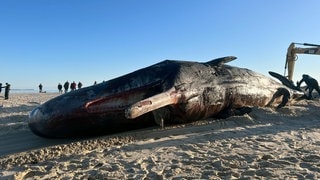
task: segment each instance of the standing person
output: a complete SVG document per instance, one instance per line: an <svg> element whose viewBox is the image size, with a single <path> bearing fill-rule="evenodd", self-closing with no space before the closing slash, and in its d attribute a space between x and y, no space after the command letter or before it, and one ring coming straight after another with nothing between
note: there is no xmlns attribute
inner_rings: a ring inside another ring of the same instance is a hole
<svg viewBox="0 0 320 180"><path fill-rule="evenodd" d="M40 82L39 89L39 93L43 92L42 91L43 86Z"/></svg>
<svg viewBox="0 0 320 180"><path fill-rule="evenodd" d="M9 99L10 84L6 83L5 90L5 98L6 100Z"/></svg>
<svg viewBox="0 0 320 180"><path fill-rule="evenodd" d="M69 88L69 82L67 80L64 85L65 93L67 93Z"/></svg>
<svg viewBox="0 0 320 180"><path fill-rule="evenodd" d="M78 89L82 88L82 83L79 81L78 85Z"/></svg>
<svg viewBox="0 0 320 180"><path fill-rule="evenodd" d="M62 93L62 86L60 82L58 85L59 94L60 93Z"/></svg>
<svg viewBox="0 0 320 180"><path fill-rule="evenodd" d="M2 88L2 83L0 83L0 93L1 93L3 86Z"/></svg>
<svg viewBox="0 0 320 180"><path fill-rule="evenodd" d="M71 84L71 89L72 91L76 90L76 86L77 86L74 80Z"/></svg>

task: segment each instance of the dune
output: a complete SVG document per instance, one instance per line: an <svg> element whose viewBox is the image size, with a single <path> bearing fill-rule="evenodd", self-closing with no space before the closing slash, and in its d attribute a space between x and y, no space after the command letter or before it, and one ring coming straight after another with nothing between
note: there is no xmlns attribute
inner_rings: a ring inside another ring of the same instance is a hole
<svg viewBox="0 0 320 180"><path fill-rule="evenodd" d="M45 139L32 134L27 125L26 120L30 111L38 105L58 95L54 93L28 94L18 93L20 94L12 94L8 102L0 98L0 176L4 179L26 179L30 178L39 179L261 179L265 178L284 179L316 179L320 177L320 104L319 99L293 102L287 106L281 109L254 107L251 113L240 116L235 116L224 119L209 119L181 125L167 126L163 129L155 127L99 137L83 139Z"/></svg>

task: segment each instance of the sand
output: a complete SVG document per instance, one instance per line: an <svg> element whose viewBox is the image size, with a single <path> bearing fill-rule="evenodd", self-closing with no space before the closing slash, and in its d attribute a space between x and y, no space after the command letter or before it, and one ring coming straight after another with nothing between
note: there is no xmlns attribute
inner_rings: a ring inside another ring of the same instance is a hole
<svg viewBox="0 0 320 180"><path fill-rule="evenodd" d="M8 101L0 99L0 179L151 179L270 179L320 179L320 103L319 99L295 102L277 111L272 108L254 108L251 113L241 116L236 116L225 119L208 119L191 124L166 127L162 129L157 127L105 136L85 139L46 139L35 136L30 131L26 122L29 113L33 108L58 94L12 94Z"/></svg>

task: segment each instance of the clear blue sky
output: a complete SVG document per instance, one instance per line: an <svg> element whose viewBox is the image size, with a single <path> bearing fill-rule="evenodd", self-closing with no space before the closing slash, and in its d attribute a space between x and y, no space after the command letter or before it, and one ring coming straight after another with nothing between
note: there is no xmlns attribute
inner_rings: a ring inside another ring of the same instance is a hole
<svg viewBox="0 0 320 180"><path fill-rule="evenodd" d="M153 64L165 59L195 60L204 61L223 56L233 55L239 58L230 65L248 68L267 75L270 70L283 74L287 48L291 42L302 42L320 44L320 0L314 0L305 1L299 0L245 0L241 1L227 0L121 0L1 0L0 5L0 83L9 82L13 88L32 88L37 89L39 83L44 84L44 89L56 89L57 84L67 81L82 81L85 86L92 85L95 80L99 82L113 78ZM302 73L306 73L320 80L320 56L308 55L300 55L295 69L294 80L300 79Z"/></svg>

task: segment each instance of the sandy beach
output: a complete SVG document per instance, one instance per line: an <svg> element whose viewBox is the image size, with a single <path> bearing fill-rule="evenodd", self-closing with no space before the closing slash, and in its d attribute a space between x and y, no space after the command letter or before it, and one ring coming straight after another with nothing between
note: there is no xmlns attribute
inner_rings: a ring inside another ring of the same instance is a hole
<svg viewBox="0 0 320 180"><path fill-rule="evenodd" d="M278 110L271 108L253 108L251 113L240 116L231 117L226 119L211 119L200 121L190 124L166 127L162 129L156 127L100 137L84 139L47 139L36 136L29 129L26 121L31 110L38 105L58 95L54 93L11 94L10 99L6 101L0 96L0 179L151 179L316 179L320 178L320 103L319 99L294 102L283 108Z"/></svg>

